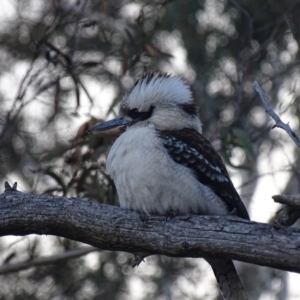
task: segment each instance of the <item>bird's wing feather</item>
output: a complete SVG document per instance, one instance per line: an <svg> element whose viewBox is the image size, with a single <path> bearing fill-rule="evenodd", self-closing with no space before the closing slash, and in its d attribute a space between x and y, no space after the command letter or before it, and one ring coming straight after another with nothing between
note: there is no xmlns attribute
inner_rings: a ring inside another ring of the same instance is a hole
<svg viewBox="0 0 300 300"><path fill-rule="evenodd" d="M201 183L210 187L227 205L230 211L235 211L238 216L249 220L249 216L245 207L233 185L230 179L227 171L219 155L213 148L210 142L203 137L200 133L193 129L187 128L176 131L171 131L167 130L163 131L159 131L158 135L162 138L164 146L167 150L169 154L175 162L183 165L193 170L197 178Z"/></svg>

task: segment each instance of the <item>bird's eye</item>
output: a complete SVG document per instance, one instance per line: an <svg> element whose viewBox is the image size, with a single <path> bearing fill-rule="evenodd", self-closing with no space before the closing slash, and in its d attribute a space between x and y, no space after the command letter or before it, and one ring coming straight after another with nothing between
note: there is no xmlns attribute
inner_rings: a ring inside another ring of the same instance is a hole
<svg viewBox="0 0 300 300"><path fill-rule="evenodd" d="M140 117L141 113L136 109L131 109L133 110L130 110L128 115L133 119L136 119Z"/></svg>

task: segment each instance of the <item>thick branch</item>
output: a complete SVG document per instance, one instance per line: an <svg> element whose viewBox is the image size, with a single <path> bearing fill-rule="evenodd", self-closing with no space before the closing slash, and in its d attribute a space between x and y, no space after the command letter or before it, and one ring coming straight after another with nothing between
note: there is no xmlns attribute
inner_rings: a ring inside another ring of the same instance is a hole
<svg viewBox="0 0 300 300"><path fill-rule="evenodd" d="M259 85L255 80L253 85L261 100L263 105L265 108L267 113L274 119L275 123L275 125L271 128L273 128L277 127L282 129L285 130L292 139L297 146L300 147L300 139L290 127L289 123L284 123L271 107L268 101L267 97Z"/></svg>
<svg viewBox="0 0 300 300"><path fill-rule="evenodd" d="M25 194L9 188L0 197L0 236L11 235L43 234L59 236L86 243L104 250L123 251L134 253L140 253L159 254L176 257L205 257L210 256L228 258L290 271L300 272L300 229L284 227L276 228L270 225L252 222L234 217L202 216L179 216L167 219L162 216L153 216L146 219L133 212L107 205L101 205L74 198L56 197Z"/></svg>

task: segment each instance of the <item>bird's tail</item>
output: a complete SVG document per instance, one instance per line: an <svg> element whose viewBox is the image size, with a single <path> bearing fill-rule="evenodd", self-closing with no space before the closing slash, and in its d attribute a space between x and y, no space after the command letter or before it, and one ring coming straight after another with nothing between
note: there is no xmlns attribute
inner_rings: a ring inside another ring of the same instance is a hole
<svg viewBox="0 0 300 300"><path fill-rule="evenodd" d="M232 260L209 258L204 259L210 264L212 268L219 285L220 290L224 299L227 300L246 300L248 299L245 292L236 270Z"/></svg>

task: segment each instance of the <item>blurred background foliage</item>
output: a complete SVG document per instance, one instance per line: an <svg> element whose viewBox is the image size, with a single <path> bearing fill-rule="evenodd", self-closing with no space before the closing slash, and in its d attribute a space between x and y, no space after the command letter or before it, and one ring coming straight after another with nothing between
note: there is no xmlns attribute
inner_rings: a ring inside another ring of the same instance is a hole
<svg viewBox="0 0 300 300"><path fill-rule="evenodd" d="M11 183L17 180L23 192L79 197L89 201L118 205L117 196L111 180L105 172L105 159L111 141L96 137L87 137L85 132L88 127L117 113L119 101L126 90L146 71L164 71L181 76L192 85L205 135L222 155L235 181L239 183L239 191L245 203L250 206L255 188L264 175L283 173L287 179L279 191L286 193L297 193L299 189L299 161L296 148L283 131L271 129L273 122L266 114L253 88L253 81L257 80L270 98L271 104L282 117L289 120L294 130L299 131L299 98L300 76L299 55L300 1L197 0L177 1L125 1L68 0L58 1L9 0L2 3L0 41L0 184L7 180ZM150 257L137 271L130 267L131 254L100 252L89 256L0 276L0 299L217 299L219 295L212 276L201 261L193 259L172 259L164 257ZM241 264L239 270L250 299L290 299L286 274L279 271ZM0 239L0 250L5 264L78 248L78 243L57 238L26 237L9 244L7 239ZM261 165L268 166L262 172Z"/></svg>

